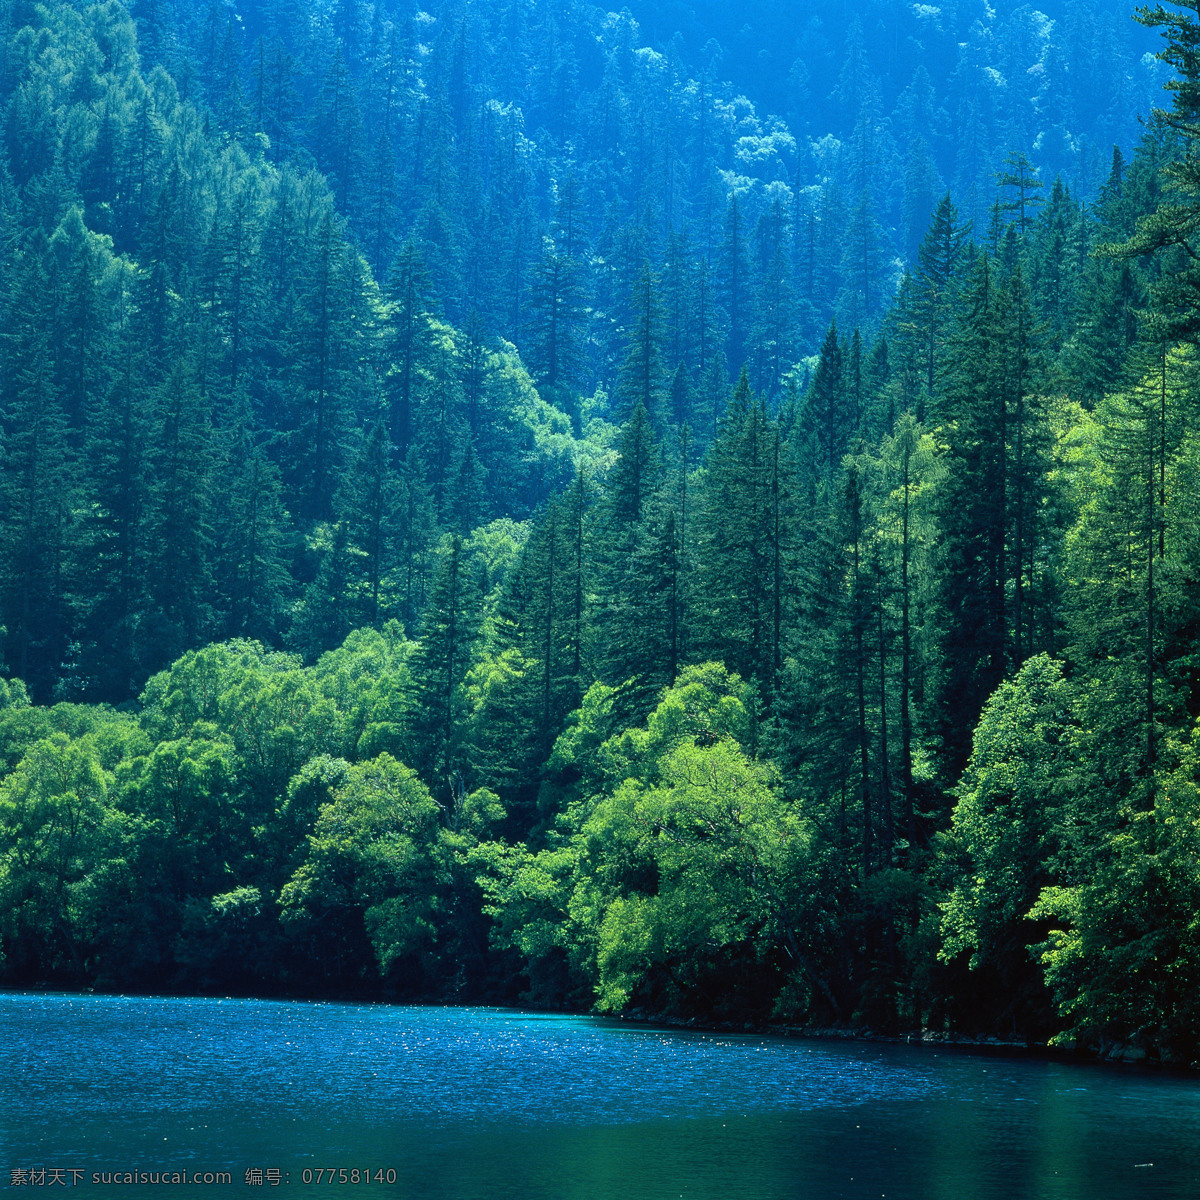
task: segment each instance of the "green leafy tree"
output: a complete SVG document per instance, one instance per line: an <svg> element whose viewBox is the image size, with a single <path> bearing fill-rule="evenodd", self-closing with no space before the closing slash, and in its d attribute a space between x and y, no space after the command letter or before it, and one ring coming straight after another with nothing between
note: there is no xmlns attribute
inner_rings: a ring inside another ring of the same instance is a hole
<svg viewBox="0 0 1200 1200"><path fill-rule="evenodd" d="M571 806L548 847L537 852L484 844L475 855L499 940L524 956L534 990L557 986L574 991L589 984L596 1007L610 1011L644 1003L681 1014L721 1016L735 1004L742 1010L790 1016L813 1005L833 1011L820 968L820 932L825 919L818 871L810 870L808 829L796 809L779 796L771 769L750 759L735 739L750 734L749 689L717 663L685 668L644 726L600 740L611 713L612 689L591 689L577 723L565 733L555 754L576 759L585 772L583 802Z"/></svg>
<svg viewBox="0 0 1200 1200"><path fill-rule="evenodd" d="M16 768L0 786L0 889L6 978L18 983L56 979L75 984L87 977L86 961L98 912L94 909L99 883L121 850L120 820L108 801L113 776L103 766L93 738L74 739L58 732L31 745Z"/></svg>
<svg viewBox="0 0 1200 1200"><path fill-rule="evenodd" d="M420 968L420 955L434 939L431 847L440 809L413 771L386 754L349 768L331 803L322 806L308 841L308 855L279 895L285 923L303 951L318 979L344 983L378 974L404 985Z"/></svg>
<svg viewBox="0 0 1200 1200"><path fill-rule="evenodd" d="M952 825L940 851L951 866L952 887L941 905L942 944L938 954L947 961L968 953L971 968L988 980L971 994L979 1009L973 1016L981 1022L1044 1030L1051 1023L1044 986L1028 948L1044 932L1029 915L1042 890L1056 881L1055 865L1064 824L1065 788L1075 772L1072 730L1074 710L1070 685L1063 679L1062 665L1043 654L1029 659L1013 680L1002 683L987 704L976 729L971 759L959 787ZM1002 1005L1003 1012L985 1012L988 996L994 997L990 1006Z"/></svg>
<svg viewBox="0 0 1200 1200"><path fill-rule="evenodd" d="M1171 767L1162 773L1160 791L1154 810L1121 810L1122 822L1102 832L1094 827L1083 873L1045 887L1028 915L1049 930L1044 940L1033 947L1065 1028L1053 1040L1103 1050L1121 1046L1168 1061L1189 1061L1196 1052L1196 946L1195 911L1198 895L1195 812L1197 767L1193 746L1171 755Z"/></svg>

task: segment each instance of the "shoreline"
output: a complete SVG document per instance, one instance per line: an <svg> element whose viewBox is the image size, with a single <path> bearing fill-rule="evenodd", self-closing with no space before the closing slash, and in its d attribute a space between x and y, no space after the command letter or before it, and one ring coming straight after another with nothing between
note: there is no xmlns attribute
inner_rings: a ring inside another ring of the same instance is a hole
<svg viewBox="0 0 1200 1200"><path fill-rule="evenodd" d="M1156 1055L1144 1047L1114 1041L1097 1047L1083 1045L1057 1046L1027 1039L1007 1039L992 1035L970 1035L928 1029L900 1034L887 1034L871 1029L840 1026L809 1026L792 1023L716 1022L658 1016L641 1009L609 1015L609 1019L667 1029L717 1033L754 1034L801 1040L852 1042L899 1045L980 1053L1004 1057L1029 1057L1055 1061L1141 1067L1159 1071L1176 1072L1190 1076L1200 1073L1200 1061L1184 1062Z"/></svg>
<svg viewBox="0 0 1200 1200"><path fill-rule="evenodd" d="M613 1014L480 999L469 1001L402 999L384 996L347 993L322 995L281 993L272 994L155 990L115 990L47 985L0 986L0 994L84 996L154 999L239 1000L268 1002L359 1004L422 1008L490 1008L573 1017L585 1017L662 1029L666 1031L768 1036L796 1040L873 1043L986 1054L1001 1057L1027 1057L1078 1064L1091 1063L1145 1068L1193 1076L1200 1073L1200 1061L1185 1062L1163 1057L1141 1046L1116 1042L1095 1046L1080 1045L1056 1046L1034 1040L983 1035L970 1035L929 1029L889 1035L866 1027L804 1025L786 1022L714 1021L657 1014L640 1007Z"/></svg>

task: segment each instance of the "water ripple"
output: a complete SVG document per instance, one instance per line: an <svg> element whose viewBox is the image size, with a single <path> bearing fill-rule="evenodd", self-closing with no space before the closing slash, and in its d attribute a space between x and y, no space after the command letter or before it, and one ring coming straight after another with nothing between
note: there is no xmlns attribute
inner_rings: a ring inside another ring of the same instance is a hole
<svg viewBox="0 0 1200 1200"><path fill-rule="evenodd" d="M479 1008L455 1009L225 1000L7 995L0 998L0 1073L21 1080L25 1112L69 1103L76 1113L127 1110L178 1112L265 1104L303 1117L316 1106L352 1113L387 1110L393 1118L452 1123L462 1119L596 1125L766 1110L797 1110L863 1104L883 1096L921 1098L940 1087L931 1071L820 1045L746 1036L656 1030L597 1019Z"/></svg>

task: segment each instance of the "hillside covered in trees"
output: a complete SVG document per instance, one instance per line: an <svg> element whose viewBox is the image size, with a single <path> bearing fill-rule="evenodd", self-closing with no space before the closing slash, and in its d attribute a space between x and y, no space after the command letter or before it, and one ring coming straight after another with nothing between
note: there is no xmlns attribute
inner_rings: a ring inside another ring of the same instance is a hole
<svg viewBox="0 0 1200 1200"><path fill-rule="evenodd" d="M649 3L617 15L568 0L205 4L0 0L0 684L0 983L488 1001L728 1020L988 1033L1200 1059L1200 748L1200 429L1196 12L1087 7L865 4L848 17L782 4Z"/></svg>

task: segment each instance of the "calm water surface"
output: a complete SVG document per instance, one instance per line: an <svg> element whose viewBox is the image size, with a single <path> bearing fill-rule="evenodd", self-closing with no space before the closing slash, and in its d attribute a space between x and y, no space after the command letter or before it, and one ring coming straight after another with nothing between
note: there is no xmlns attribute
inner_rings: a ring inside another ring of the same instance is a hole
<svg viewBox="0 0 1200 1200"><path fill-rule="evenodd" d="M801 1200L1121 1200L1147 1197L1200 1198L1200 1081L1129 1069L986 1057L914 1047L829 1043L648 1029L605 1020L492 1009L442 1009L321 1003L0 994L0 1187L8 1189L14 1167L83 1170L74 1194L134 1198L162 1194L162 1187L91 1183L93 1171L230 1171L234 1183L195 1189L205 1196L414 1197L423 1200ZM306 1173L326 1168L394 1170L396 1183L305 1184ZM279 1171L280 1184L246 1184L246 1171Z"/></svg>

